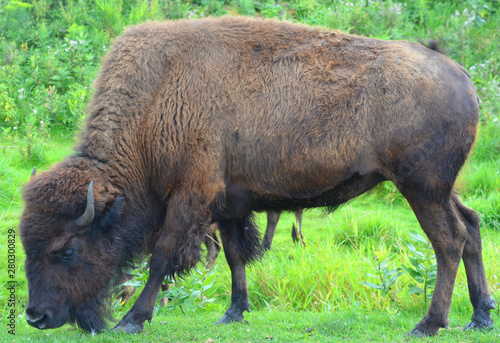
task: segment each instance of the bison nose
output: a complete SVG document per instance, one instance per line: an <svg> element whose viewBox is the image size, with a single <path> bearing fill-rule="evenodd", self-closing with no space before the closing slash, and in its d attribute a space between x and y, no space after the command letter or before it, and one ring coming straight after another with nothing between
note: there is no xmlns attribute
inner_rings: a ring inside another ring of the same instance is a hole
<svg viewBox="0 0 500 343"><path fill-rule="evenodd" d="M48 318L51 316L47 313L40 312L33 308L32 308L27 307L25 316L28 323L30 325L39 329L43 329L46 327Z"/></svg>

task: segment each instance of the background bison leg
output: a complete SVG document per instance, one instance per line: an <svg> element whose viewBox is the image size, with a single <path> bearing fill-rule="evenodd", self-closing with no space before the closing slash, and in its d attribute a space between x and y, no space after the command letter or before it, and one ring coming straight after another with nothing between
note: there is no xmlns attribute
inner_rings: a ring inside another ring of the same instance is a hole
<svg viewBox="0 0 500 343"><path fill-rule="evenodd" d="M256 229L248 216L238 219L228 219L220 221L219 225L225 256L231 271L232 283L231 303L229 308L221 319L217 323L223 323L238 322L242 320L244 311L250 311L250 305L246 277L245 265L252 259L257 257L260 251L259 244L259 233Z"/></svg>
<svg viewBox="0 0 500 343"><path fill-rule="evenodd" d="M271 248L272 242L275 232L280 216L281 212L273 211L268 211L267 214L267 222L266 229L262 243L262 248L266 250L270 250Z"/></svg>
<svg viewBox="0 0 500 343"><path fill-rule="evenodd" d="M429 202L420 198L415 199L407 198L421 225L431 242L434 249L437 261L437 278L434 293L427 313L424 317L409 334L411 336L430 336L435 335L440 328L448 326L448 319L456 275L464 247L467 234L465 225L459 218L450 198L440 201Z"/></svg>
<svg viewBox="0 0 500 343"><path fill-rule="evenodd" d="M124 283L135 278L131 275L127 274L124 272L120 270L117 275L114 282L114 287L120 286L116 293L120 293L118 294L117 298L120 302L121 306L127 303L128 302L135 292L136 287L130 286L121 286Z"/></svg>
<svg viewBox="0 0 500 343"><path fill-rule="evenodd" d="M271 249L272 242L275 232L280 216L281 212L277 211L267 211L267 222L266 229L262 243L262 249L267 250ZM294 212L296 221L298 228L293 225L292 230L292 238L294 243L301 242L302 245L305 246L302 233L302 218L303 210L301 209Z"/></svg>
<svg viewBox="0 0 500 343"><path fill-rule="evenodd" d="M204 243L206 247L207 251L206 262L206 269L211 270L214 266L221 249L220 243L217 237L215 224L214 223L210 229L210 233L205 236Z"/></svg>
<svg viewBox="0 0 500 343"><path fill-rule="evenodd" d="M479 227L479 218L475 211L464 206L460 201L457 196L453 196L453 201L462 221L466 225L467 231L467 238L462 256L467 276L470 300L473 306L474 311L471 322L466 325L465 329L475 329L492 328L493 324L493 320L490 314L490 310L495 309L495 302L490 297L489 291L484 269L482 257L482 249L480 232Z"/></svg>

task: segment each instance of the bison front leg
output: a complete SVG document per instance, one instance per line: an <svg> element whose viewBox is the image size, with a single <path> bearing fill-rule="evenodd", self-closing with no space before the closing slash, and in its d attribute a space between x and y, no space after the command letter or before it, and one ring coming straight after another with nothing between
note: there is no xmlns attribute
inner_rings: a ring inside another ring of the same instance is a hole
<svg viewBox="0 0 500 343"><path fill-rule="evenodd" d="M166 275L172 276L188 272L200 259L201 244L208 231L211 215L205 198L194 192L184 196L174 196L170 199L164 224L160 231L160 235L153 250L150 261L149 278L143 290L132 307L114 329L124 331L128 333L140 333L143 329L143 325L146 320L151 322L154 308L162 283Z"/></svg>
<svg viewBox="0 0 500 343"><path fill-rule="evenodd" d="M259 256L260 251L259 242L259 233L256 229L248 216L237 219L228 219L220 221L219 225L225 256L231 270L232 284L231 303L229 308L221 319L217 323L223 323L238 322L244 319L243 312L246 311L250 312L250 306L248 289L246 279L245 265L251 260Z"/></svg>
<svg viewBox="0 0 500 343"><path fill-rule="evenodd" d="M130 334L133 333L140 333L143 329L143 325L146 320L151 321L155 303L165 275L164 271L165 267L164 267L167 256L159 249L154 249L150 262L150 270L148 280L143 290L137 299L133 306L114 328L114 330L123 331Z"/></svg>

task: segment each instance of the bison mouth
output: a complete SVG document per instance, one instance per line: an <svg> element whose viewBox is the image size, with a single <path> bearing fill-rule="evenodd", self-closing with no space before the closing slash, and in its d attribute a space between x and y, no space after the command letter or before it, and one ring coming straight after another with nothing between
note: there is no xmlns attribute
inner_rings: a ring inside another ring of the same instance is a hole
<svg viewBox="0 0 500 343"><path fill-rule="evenodd" d="M55 307L44 306L44 304L37 306L27 306L25 315L27 323L32 326L38 329L51 329L60 327L67 323L73 324L75 323L84 330L90 333L97 333L107 328L106 318L112 319L107 306L104 306L104 303L98 299L94 299L84 304L76 307L64 305Z"/></svg>

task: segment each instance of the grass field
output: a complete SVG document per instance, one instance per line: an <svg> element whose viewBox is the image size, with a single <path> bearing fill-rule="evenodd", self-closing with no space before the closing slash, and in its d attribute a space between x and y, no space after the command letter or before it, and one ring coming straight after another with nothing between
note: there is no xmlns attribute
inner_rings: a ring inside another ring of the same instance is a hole
<svg viewBox="0 0 500 343"><path fill-rule="evenodd" d="M214 283L209 292L214 301L204 308L196 307L184 314L180 307L161 308L142 334L130 336L108 332L93 336L68 325L55 330L40 331L28 326L24 319L24 308L27 302L27 284L24 275L24 254L19 237L15 235L15 243L9 242L9 230L16 232L22 210L22 185L28 180L33 166L43 171L70 154L85 115L85 106L92 93L92 86L100 61L114 38L126 27L143 21L230 14L272 17L332 28L383 39L438 40L445 53L468 68L481 100L480 128L474 150L456 183L462 200L480 214L483 242L483 257L491 293L495 299L500 299L500 8L499 1L364 1L354 2L311 0L300 1L198 0L188 1L84 0L45 0L25 2L0 0L0 235L2 239L0 253L0 307L2 311L0 337L1 342L67 342L79 341L112 342L180 342L184 341L215 342L290 342L294 341L327 342L401 342L427 310L435 273L435 259L409 206L392 184L387 183L331 213L319 208L305 211L303 223L307 246L293 245L290 235L294 215L285 213L280 220L272 250L247 269L252 312L246 314L244 323L220 326L211 324L222 316L230 301L230 274L222 253L218 260ZM500 342L498 323L493 330L485 332L464 332L460 329L469 321L472 314L464 269L461 265L457 277L450 316L450 329L440 331L437 337L421 339L430 342ZM14 319L17 335L9 335L11 293L8 287L13 279L17 282ZM175 285L189 289L197 277L195 273ZM9 243L15 244L15 262L9 263ZM119 318L130 306L115 308L114 317ZM265 214L257 214L257 222L261 228L265 228ZM500 322L500 312L492 311L494 322ZM407 271L414 268L418 275Z"/></svg>

